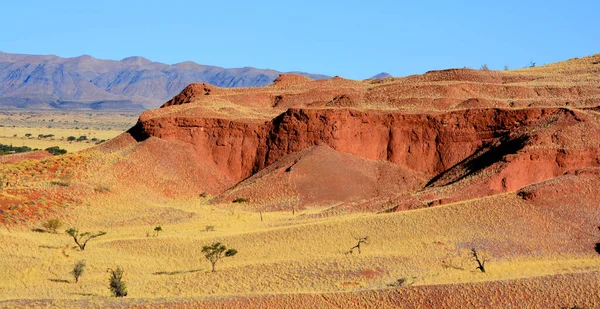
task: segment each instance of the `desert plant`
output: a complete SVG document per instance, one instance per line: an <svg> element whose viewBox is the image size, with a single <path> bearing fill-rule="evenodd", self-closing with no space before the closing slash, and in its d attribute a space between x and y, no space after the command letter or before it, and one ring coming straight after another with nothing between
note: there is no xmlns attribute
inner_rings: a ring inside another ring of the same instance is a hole
<svg viewBox="0 0 600 309"><path fill-rule="evenodd" d="M117 297L123 297L128 295L127 290L125 282L122 280L123 274L124 272L122 268L118 267L114 270L109 268L107 271L112 275L110 275L109 284L109 288L114 296Z"/></svg>
<svg viewBox="0 0 600 309"><path fill-rule="evenodd" d="M203 246L202 251L206 258L211 264L212 268L212 272L215 272L215 266L218 261L222 258L227 257L231 257L237 254L239 252L235 249L227 249L226 246L218 242L211 245Z"/></svg>
<svg viewBox="0 0 600 309"><path fill-rule="evenodd" d="M88 242L92 239L102 236L106 234L106 232L102 231L100 231L96 233L87 232L79 233L78 229L74 227L69 228L65 231L69 235L73 237L75 243L79 246L80 250L85 250L85 248Z"/></svg>
<svg viewBox="0 0 600 309"><path fill-rule="evenodd" d="M388 284L388 286L393 287L400 287L413 285L415 282L416 277L412 277L412 280L408 280L410 279L406 277L404 277L396 280L395 282Z"/></svg>
<svg viewBox="0 0 600 309"><path fill-rule="evenodd" d="M507 65L505 65L504 68L505 71L508 71L509 70L509 66Z"/></svg>
<svg viewBox="0 0 600 309"><path fill-rule="evenodd" d="M57 146L52 146L54 147L49 147L45 149L45 150L53 155L59 155L64 154L68 151Z"/></svg>
<svg viewBox="0 0 600 309"><path fill-rule="evenodd" d="M96 192L101 193L110 192L110 187L106 185L97 185L94 189Z"/></svg>
<svg viewBox="0 0 600 309"><path fill-rule="evenodd" d="M81 260L83 261L78 261L74 266L71 272L74 278L76 283L78 283L79 278L80 278L84 271L84 269L86 265L85 261Z"/></svg>
<svg viewBox="0 0 600 309"><path fill-rule="evenodd" d="M42 223L42 227L46 229L46 230L51 233L55 233L58 231L56 230L60 228L64 225L63 224L60 219L56 218L50 218L52 219L48 219L46 222Z"/></svg>
<svg viewBox="0 0 600 309"><path fill-rule="evenodd" d="M249 201L249 199L240 197L236 198L234 201L233 199L233 203L248 203Z"/></svg>
<svg viewBox="0 0 600 309"><path fill-rule="evenodd" d="M67 139L67 141L75 141L77 138L74 136L69 136Z"/></svg>
<svg viewBox="0 0 600 309"><path fill-rule="evenodd" d="M481 64L480 70L489 70L488 66L486 65L488 64L483 64L482 66Z"/></svg>
<svg viewBox="0 0 600 309"><path fill-rule="evenodd" d="M206 224L205 229L206 232L215 231L215 226L211 225L207 225Z"/></svg>
<svg viewBox="0 0 600 309"><path fill-rule="evenodd" d="M364 244L368 244L368 236L363 236L365 237L354 237L357 242L357 244L349 249L350 250L345 253L348 254L352 254L355 248L356 249L360 255L361 251L361 245Z"/></svg>
<svg viewBox="0 0 600 309"><path fill-rule="evenodd" d="M155 237L157 237L162 230L162 227L159 225L160 226L156 226L154 229L155 233Z"/></svg>
<svg viewBox="0 0 600 309"><path fill-rule="evenodd" d="M475 248L472 248L471 251L472 258L474 259L477 264L478 265L476 269L479 269L481 272L486 273L485 266L486 259L481 257L477 252Z"/></svg>

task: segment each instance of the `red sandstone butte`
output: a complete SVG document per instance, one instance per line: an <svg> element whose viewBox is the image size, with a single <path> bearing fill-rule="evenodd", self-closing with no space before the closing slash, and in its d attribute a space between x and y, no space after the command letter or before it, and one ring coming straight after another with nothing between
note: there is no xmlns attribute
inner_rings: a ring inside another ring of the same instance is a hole
<svg viewBox="0 0 600 309"><path fill-rule="evenodd" d="M145 142L170 147L165 159L152 156L138 164L182 171L179 179L192 191L187 193L207 192L217 196L215 201L225 201L243 196L274 208L283 200L300 205L360 201L352 205L382 204L390 210L436 205L459 200L518 190L538 182L549 180L574 170L600 167L600 86L599 55L541 67L511 71L480 71L465 69L452 69L401 78L355 81L339 78L315 81L300 76L282 75L270 86L262 88L227 89L205 84L192 84L159 109L145 112L127 135L118 139L123 146L109 143L98 150L115 151L130 147L143 152ZM178 160L187 160L187 170Z"/></svg>

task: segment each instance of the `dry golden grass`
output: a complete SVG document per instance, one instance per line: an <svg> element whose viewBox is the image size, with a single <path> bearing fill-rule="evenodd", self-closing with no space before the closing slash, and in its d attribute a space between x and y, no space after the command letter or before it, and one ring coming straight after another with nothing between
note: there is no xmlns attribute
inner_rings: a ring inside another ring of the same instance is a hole
<svg viewBox="0 0 600 309"><path fill-rule="evenodd" d="M74 209L71 215L62 219L70 226L76 226L85 231L105 230L108 234L91 241L85 251L79 251L70 237L65 234L36 233L26 229L0 230L1 256L0 299L92 299L92 303L109 297L106 268L124 267L130 298L200 298L237 295L344 292L386 289L399 278L407 278L417 286L494 281L556 274L600 271L600 261L593 253L583 253L557 248L571 236L556 234L549 240L544 232L557 229L544 213L510 194L432 208L389 214L356 214L316 219L287 212L263 213L264 221L255 213L236 210L230 212L230 204L211 205L204 199L185 200L151 199L130 192L123 194L117 191L98 193ZM240 251L235 257L224 259L217 264L217 273L211 273L209 263L202 257L201 246L219 241ZM478 272L467 254L470 246L476 246L490 258L486 274ZM343 254L355 244L353 236L369 235L370 241L361 254ZM76 285L68 273L78 260L85 260L89 267ZM148 237L155 225L161 225L163 230L158 237ZM207 225L215 226L215 231L205 231Z"/></svg>
<svg viewBox="0 0 600 309"><path fill-rule="evenodd" d="M70 152L74 152L89 148L96 145L96 141L90 141L95 138L97 141L113 139L124 131L110 130L94 130L90 129L86 130L78 129L52 128L28 127L0 127L0 144L19 146L27 146L33 149L37 148L42 149L54 146L58 146ZM88 140L84 141L66 141L71 136L78 138L81 136L86 136ZM48 138L42 138L38 137L40 134L45 135L53 134L55 136ZM31 137L26 137L25 134L31 134Z"/></svg>
<svg viewBox="0 0 600 309"><path fill-rule="evenodd" d="M15 112L5 111L0 113L0 144L29 147L43 149L54 146L58 146L70 152L75 152L95 146L97 141L112 139L128 129L135 124L138 115L125 113L93 113L63 112L38 112L34 111L28 112L21 111ZM66 140L71 136L78 138L85 135L88 140L79 142ZM40 138L39 135L53 135L52 137Z"/></svg>

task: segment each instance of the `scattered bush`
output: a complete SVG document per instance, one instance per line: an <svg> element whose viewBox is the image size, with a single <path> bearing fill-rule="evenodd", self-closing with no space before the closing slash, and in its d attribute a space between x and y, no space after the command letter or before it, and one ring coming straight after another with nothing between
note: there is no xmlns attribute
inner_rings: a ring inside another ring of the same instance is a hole
<svg viewBox="0 0 600 309"><path fill-rule="evenodd" d="M67 234L73 237L75 243L79 246L80 250L85 250L85 248L88 242L92 239L102 236L106 234L106 232L100 231L96 233L92 234L93 233L87 232L79 233L78 229L74 227L72 227L67 230L66 231Z"/></svg>
<svg viewBox="0 0 600 309"><path fill-rule="evenodd" d="M32 151L32 148L25 146L19 146L15 147L11 145L8 145L0 144L0 155L8 154L21 153L28 152Z"/></svg>
<svg viewBox="0 0 600 309"><path fill-rule="evenodd" d="M67 139L67 141L75 141L77 138L74 136L69 136Z"/></svg>
<svg viewBox="0 0 600 309"><path fill-rule="evenodd" d="M240 197L236 198L234 201L233 199L233 203L248 203L249 201L249 199Z"/></svg>
<svg viewBox="0 0 600 309"><path fill-rule="evenodd" d="M489 70L488 66L485 64L483 64L480 68L480 70Z"/></svg>
<svg viewBox="0 0 600 309"><path fill-rule="evenodd" d="M61 228L63 225L63 224L60 219L56 218L50 218L52 219L48 219L46 222L42 223L42 227L46 229L49 233L57 233L57 229Z"/></svg>
<svg viewBox="0 0 600 309"><path fill-rule="evenodd" d="M53 146L53 147L46 148L45 150L53 155L61 155L67 153L67 150L61 148L57 146Z"/></svg>
<svg viewBox="0 0 600 309"><path fill-rule="evenodd" d="M158 237L159 233L160 232L162 231L162 227L159 225L160 226L156 226L154 229L155 233L155 237Z"/></svg>
<svg viewBox="0 0 600 309"><path fill-rule="evenodd" d="M84 260L77 262L74 266L72 271L71 272L74 278L76 283L78 283L79 278L80 278L84 271L86 264Z"/></svg>
<svg viewBox="0 0 600 309"><path fill-rule="evenodd" d="M109 288L112 293L114 297L124 297L128 295L127 290L125 282L122 279L124 271L119 267L117 267L116 270L108 269L107 271L111 273L109 281Z"/></svg>
<svg viewBox="0 0 600 309"><path fill-rule="evenodd" d="M70 186L72 179L73 176L70 174L62 174L57 180L51 181L52 186L53 185L56 185L66 187Z"/></svg>
<svg viewBox="0 0 600 309"><path fill-rule="evenodd" d="M215 226L211 225L207 225L206 224L205 229L206 232L215 231Z"/></svg>
<svg viewBox="0 0 600 309"><path fill-rule="evenodd" d="M412 277L412 280L407 279L409 278L404 277L396 280L395 282L388 284L388 286L393 287L401 287L413 285L415 282L416 277Z"/></svg>
<svg viewBox="0 0 600 309"><path fill-rule="evenodd" d="M77 141L83 141L87 140L87 136L83 135L79 137L78 136Z"/></svg>
<svg viewBox="0 0 600 309"><path fill-rule="evenodd" d="M202 252L207 260L211 263L212 268L212 272L215 272L215 264L222 258L227 257L231 257L237 254L239 252L235 249L227 249L226 246L218 242L216 242L209 246L208 245L203 247Z"/></svg>

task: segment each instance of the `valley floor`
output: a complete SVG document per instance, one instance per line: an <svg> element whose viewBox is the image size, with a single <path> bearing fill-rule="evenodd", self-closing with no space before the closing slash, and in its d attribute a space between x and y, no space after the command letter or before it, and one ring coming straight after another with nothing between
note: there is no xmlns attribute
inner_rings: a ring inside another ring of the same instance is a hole
<svg viewBox="0 0 600 309"><path fill-rule="evenodd" d="M593 244L599 239L594 227L579 227L570 222L555 220L551 213L511 193L436 207L386 214L360 213L321 218L317 215L324 209L310 209L301 213L279 212L257 213L245 211L242 206L214 205L202 198L188 200L148 199L138 196L108 193L103 196L89 199L65 218L67 225L57 234L34 232L35 226L0 230L0 300L0 307L160 307L164 305L185 308L204 302L202 306L247 308L266 307L394 307L419 308L440 306L528 308L595 307L599 305L600 259ZM236 256L218 261L216 272L210 272L210 265L201 252L203 246L217 241L240 251ZM124 268L129 294L123 301L110 298L107 268ZM74 241L62 231L69 226L77 226L83 231L106 231L107 235L91 240L84 252L76 249ZM77 284L70 274L73 265L83 259L88 266ZM486 261L486 273L480 272L470 253L474 247ZM346 254L361 236L369 236L369 244L361 246L362 253ZM154 237L153 228L159 224L164 230Z"/></svg>

